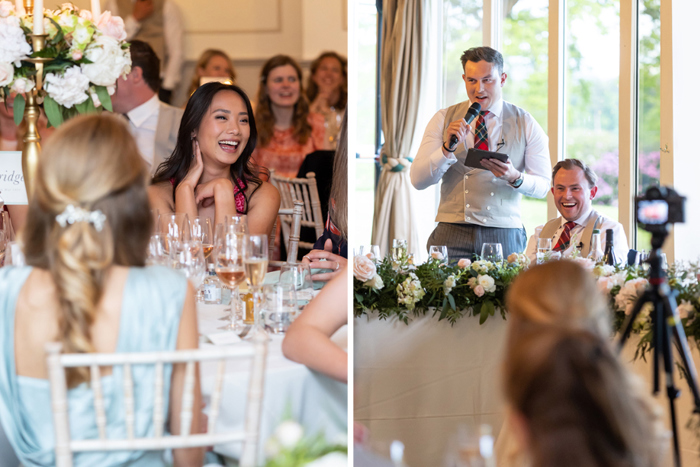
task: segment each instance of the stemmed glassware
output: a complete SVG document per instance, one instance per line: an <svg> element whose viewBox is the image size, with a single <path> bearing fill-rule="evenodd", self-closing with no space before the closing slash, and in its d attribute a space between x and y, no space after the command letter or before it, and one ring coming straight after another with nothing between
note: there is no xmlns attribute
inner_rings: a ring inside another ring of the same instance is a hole
<svg viewBox="0 0 700 467"><path fill-rule="evenodd" d="M260 312L259 307L260 291L267 271L268 259L268 237L264 235L248 235L244 237L243 260L246 279L253 292L254 330L254 334L261 333L266 334L264 329L260 324Z"/></svg>
<svg viewBox="0 0 700 467"><path fill-rule="evenodd" d="M244 236L238 234L229 225L228 229L223 223L217 226L217 233L214 245L214 256L215 272L223 284L232 290L231 296L230 317L230 323L225 326L218 329L237 331L236 320L236 314L233 310L238 308L238 286L246 279L243 264Z"/></svg>
<svg viewBox="0 0 700 467"><path fill-rule="evenodd" d="M429 248L429 253L431 258L436 259L443 264L448 265L448 253L447 246L441 245L431 245Z"/></svg>
<svg viewBox="0 0 700 467"><path fill-rule="evenodd" d="M495 263L503 261L503 256L502 245L499 243L484 243L482 246L481 259L487 261Z"/></svg>
<svg viewBox="0 0 700 467"><path fill-rule="evenodd" d="M194 218L191 224L191 229L192 237L200 242L202 246L205 259L208 259L213 250L213 232L211 220L207 217L201 217L199 216Z"/></svg>
<svg viewBox="0 0 700 467"><path fill-rule="evenodd" d="M537 245L536 260L537 264L541 264L545 262L547 256L550 252L552 248L552 239L549 237L545 238L537 238Z"/></svg>
<svg viewBox="0 0 700 467"><path fill-rule="evenodd" d="M167 214L160 214L158 222L157 233L161 235L163 241L163 245L167 253L170 253L171 249L176 248L183 234L185 220L187 219L187 214L183 213L171 213Z"/></svg>
<svg viewBox="0 0 700 467"><path fill-rule="evenodd" d="M185 219L182 225L182 235L179 240L170 242L171 254L172 268L181 272L191 281L196 289L200 286L206 273L206 264L201 243L196 239L192 239L190 224L185 214Z"/></svg>

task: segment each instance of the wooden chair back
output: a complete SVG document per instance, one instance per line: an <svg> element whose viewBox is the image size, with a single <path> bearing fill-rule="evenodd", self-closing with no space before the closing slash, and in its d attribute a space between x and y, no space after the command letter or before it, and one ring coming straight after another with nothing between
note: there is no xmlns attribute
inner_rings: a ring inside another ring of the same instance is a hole
<svg viewBox="0 0 700 467"><path fill-rule="evenodd" d="M46 344L55 438L56 467L73 467L73 453L90 451L151 450L199 447L232 442L242 442L243 446L240 467L254 467L258 465L257 458L267 350L267 342L263 337L254 339L252 345L240 345L183 351L98 354L61 354L62 344L56 343ZM219 411L226 364L227 359L251 359L251 367L244 426L243 430L217 433L215 429ZM95 416L99 439L70 440L69 413L65 368L88 367L90 371L90 383L93 393ZM148 438L137 438L134 434L134 385L132 375L132 365L153 364L155 368L153 425L155 436ZM100 366L123 366L123 388L125 408L126 439L106 438L107 421L101 383ZM193 409L195 378L195 363L218 360L218 365L214 388L211 397L207 433L190 434ZM186 363L185 381L181 409L181 433L164 437L164 430L168 408L164 406L164 364Z"/></svg>
<svg viewBox="0 0 700 467"><path fill-rule="evenodd" d="M289 238L286 244L287 257L286 261L269 261L267 265L274 267L279 267L284 264L297 262L298 254L298 249L300 241L301 221L304 209L304 202L295 199L293 202L294 207L291 209L279 208L278 215L280 219L284 216L291 216L291 226ZM269 245L274 245L277 221L276 221L270 236Z"/></svg>

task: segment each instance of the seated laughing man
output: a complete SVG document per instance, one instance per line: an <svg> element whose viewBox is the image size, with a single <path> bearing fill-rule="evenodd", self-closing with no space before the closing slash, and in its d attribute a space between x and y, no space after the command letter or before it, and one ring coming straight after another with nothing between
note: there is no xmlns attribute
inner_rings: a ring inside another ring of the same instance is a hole
<svg viewBox="0 0 700 467"><path fill-rule="evenodd" d="M601 234L601 245L605 243L605 233L608 228L613 230L615 257L625 263L629 249L625 233L621 224L600 214L592 208L592 201L597 193L597 176L593 170L580 160L574 159L565 159L555 165L552 172L552 192L557 209L562 216L551 220L542 226L537 227L528 242L525 254L534 262L536 258L537 245L538 239L550 237L553 250L562 251L564 255L568 254L573 248L580 247L581 255L585 257L590 252L593 229L599 229ZM560 244L559 240L566 230L569 240Z"/></svg>

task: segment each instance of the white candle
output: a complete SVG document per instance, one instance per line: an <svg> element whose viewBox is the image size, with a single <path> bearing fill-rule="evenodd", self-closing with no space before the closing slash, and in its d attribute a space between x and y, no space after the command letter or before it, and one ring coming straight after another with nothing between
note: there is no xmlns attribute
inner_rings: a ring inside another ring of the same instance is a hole
<svg viewBox="0 0 700 467"><path fill-rule="evenodd" d="M15 0L15 7L16 15L20 16L25 14L25 11L22 2L22 0Z"/></svg>
<svg viewBox="0 0 700 467"><path fill-rule="evenodd" d="M36 35L40 35L44 34L43 15L43 0L35 0L34 4L33 19L33 33Z"/></svg>
<svg viewBox="0 0 700 467"><path fill-rule="evenodd" d="M100 0L91 0L91 5L93 20L94 21L96 22L101 14L101 9Z"/></svg>

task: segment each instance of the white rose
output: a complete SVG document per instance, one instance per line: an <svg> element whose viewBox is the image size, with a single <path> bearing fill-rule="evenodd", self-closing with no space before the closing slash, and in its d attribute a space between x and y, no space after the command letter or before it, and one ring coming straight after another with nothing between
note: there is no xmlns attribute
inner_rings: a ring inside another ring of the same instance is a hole
<svg viewBox="0 0 700 467"><path fill-rule="evenodd" d="M484 289L481 285L477 285L474 289L475 294L479 297L481 297L485 294L485 290Z"/></svg>
<svg viewBox="0 0 700 467"><path fill-rule="evenodd" d="M34 88L34 82L26 78L17 78L14 82L10 90L16 93L22 94L27 92Z"/></svg>
<svg viewBox="0 0 700 467"><path fill-rule="evenodd" d="M364 282L364 286L372 288L379 290L383 288L384 286L383 280L379 274L375 274L373 278L368 281Z"/></svg>
<svg viewBox="0 0 700 467"><path fill-rule="evenodd" d="M364 282L371 280L376 274L376 266L368 257L361 255L359 256L355 256L353 262L353 274L359 281Z"/></svg>
<svg viewBox="0 0 700 467"><path fill-rule="evenodd" d="M466 258L461 258L458 262L458 267L464 269L468 268L471 264L471 260L470 260Z"/></svg>
<svg viewBox="0 0 700 467"><path fill-rule="evenodd" d="M455 276L454 275L450 275L445 281L444 283L445 287L453 288L455 286L456 282Z"/></svg>
<svg viewBox="0 0 700 467"><path fill-rule="evenodd" d="M59 104L67 108L72 107L83 102L89 98L88 91L90 82L88 78L81 73L81 69L77 65L67 69L62 77L52 73L47 74L45 88L48 94Z"/></svg>
<svg viewBox="0 0 700 467"><path fill-rule="evenodd" d="M14 75L14 66L10 63L0 62L0 88L9 85L13 81Z"/></svg>
<svg viewBox="0 0 700 467"><path fill-rule="evenodd" d="M276 429L273 436L279 441L280 445L284 448L291 449L295 447L303 437L303 428L296 422L288 420L281 423Z"/></svg>
<svg viewBox="0 0 700 467"><path fill-rule="evenodd" d="M485 291L490 293L495 291L496 289L495 283L494 279L490 276L486 275L479 275L477 279L477 283L482 286Z"/></svg>
<svg viewBox="0 0 700 467"><path fill-rule="evenodd" d="M14 12L14 6L12 2L8 1L0 1L0 17L4 18L9 16L10 14Z"/></svg>
<svg viewBox="0 0 700 467"><path fill-rule="evenodd" d="M81 65L82 70L91 82L97 85L107 86L113 85L122 73L126 71L131 64L130 55L122 50L117 40L109 36L102 35L98 35L96 39L87 47L84 56L93 63Z"/></svg>
<svg viewBox="0 0 700 467"><path fill-rule="evenodd" d="M9 63L13 63L17 66L20 66L20 61L26 58L31 52L31 47L27 42L23 31L20 26L20 20L15 16L7 16L9 17L0 19L0 54L0 62Z"/></svg>

